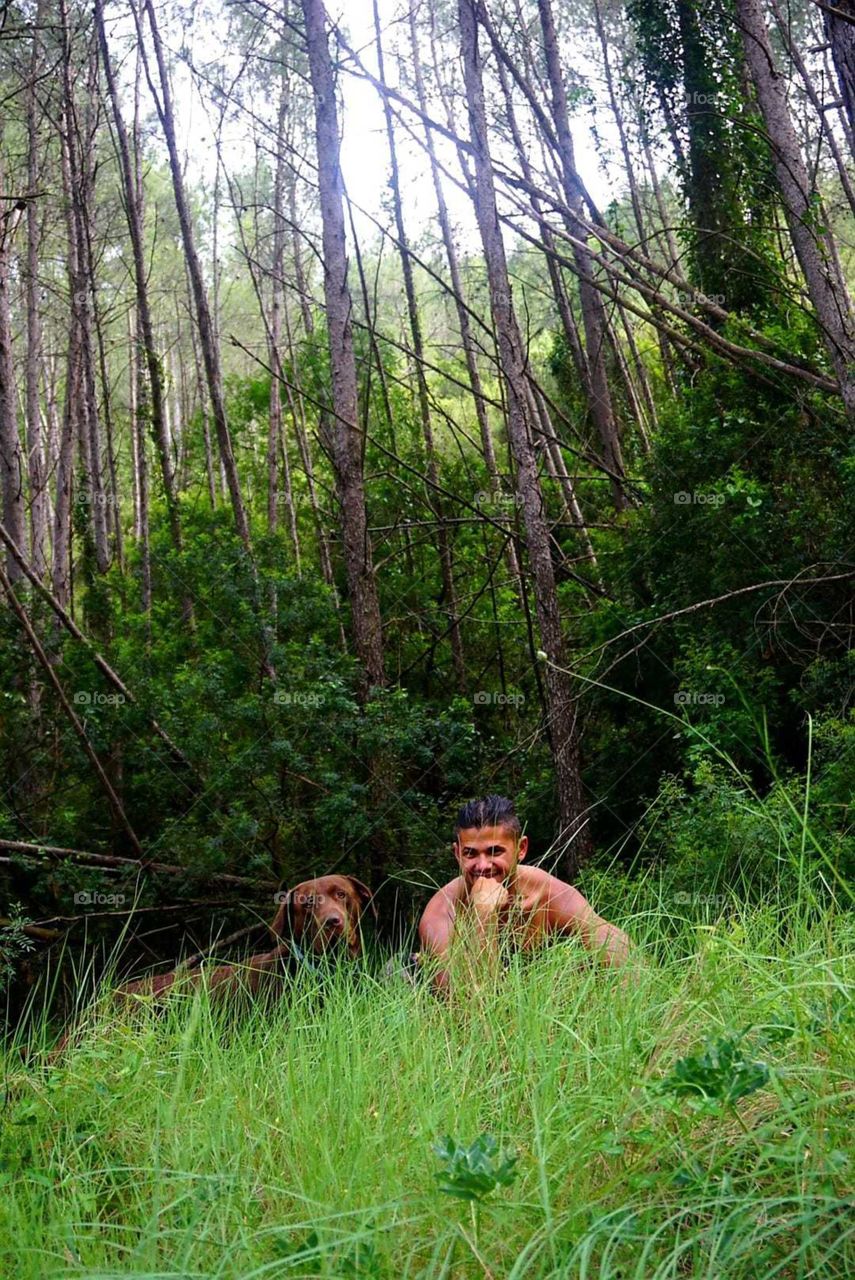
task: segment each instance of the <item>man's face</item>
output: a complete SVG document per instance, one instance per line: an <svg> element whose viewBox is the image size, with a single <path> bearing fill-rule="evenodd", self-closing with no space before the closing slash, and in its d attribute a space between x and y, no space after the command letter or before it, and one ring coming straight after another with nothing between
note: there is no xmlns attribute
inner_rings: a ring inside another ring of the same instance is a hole
<svg viewBox="0 0 855 1280"><path fill-rule="evenodd" d="M500 827L459 829L453 848L455 856L468 890L480 876L505 881L512 877L518 862L524 858L527 850L528 836L521 836L517 842L514 833Z"/></svg>

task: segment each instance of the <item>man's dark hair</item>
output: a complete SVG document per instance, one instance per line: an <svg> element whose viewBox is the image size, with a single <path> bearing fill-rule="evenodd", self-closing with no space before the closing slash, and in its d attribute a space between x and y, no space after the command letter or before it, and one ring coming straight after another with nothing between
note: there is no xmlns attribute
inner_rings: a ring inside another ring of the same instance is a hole
<svg viewBox="0 0 855 1280"><path fill-rule="evenodd" d="M466 803L459 811L455 828L455 834L462 829L490 827L501 827L513 833L515 840L520 838L521 830L520 821L515 811L513 801L501 795L491 795L481 799L473 799Z"/></svg>

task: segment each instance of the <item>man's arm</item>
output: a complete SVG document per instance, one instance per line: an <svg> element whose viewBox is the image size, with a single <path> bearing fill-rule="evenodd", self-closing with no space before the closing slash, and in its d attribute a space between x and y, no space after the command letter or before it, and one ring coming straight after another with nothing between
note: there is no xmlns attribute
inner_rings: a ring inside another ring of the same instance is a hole
<svg viewBox="0 0 855 1280"><path fill-rule="evenodd" d="M422 952L428 956L440 958L444 957L449 949L454 925L456 896L455 891L457 883L455 880L434 894L424 911L419 924L418 931ZM448 986L449 976L447 969L441 969L434 975L434 982L437 989L444 989Z"/></svg>
<svg viewBox="0 0 855 1280"><path fill-rule="evenodd" d="M599 952L604 962L612 966L621 966L626 963L630 950L630 940L624 932L598 915L579 891L554 877L550 877L547 911L550 926L560 932L577 934L588 950Z"/></svg>

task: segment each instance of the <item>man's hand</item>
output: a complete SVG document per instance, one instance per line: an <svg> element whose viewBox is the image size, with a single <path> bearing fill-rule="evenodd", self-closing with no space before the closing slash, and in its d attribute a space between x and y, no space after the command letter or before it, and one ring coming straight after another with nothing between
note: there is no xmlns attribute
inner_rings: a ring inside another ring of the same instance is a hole
<svg viewBox="0 0 855 1280"><path fill-rule="evenodd" d="M469 901L473 908L480 927L485 930L491 920L495 920L500 909L508 903L509 897L508 889L500 880L488 877L479 877L474 883L469 895Z"/></svg>

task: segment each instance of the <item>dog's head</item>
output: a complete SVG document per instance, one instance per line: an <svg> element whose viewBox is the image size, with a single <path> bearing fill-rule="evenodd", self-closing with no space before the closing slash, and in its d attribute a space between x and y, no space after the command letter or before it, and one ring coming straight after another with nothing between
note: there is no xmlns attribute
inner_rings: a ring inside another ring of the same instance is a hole
<svg viewBox="0 0 855 1280"><path fill-rule="evenodd" d="M343 946L353 958L361 953L360 921L364 909L369 906L374 910L371 890L354 876L334 874L302 882L281 896L279 908L271 926L271 932L277 941L293 939L318 955Z"/></svg>

